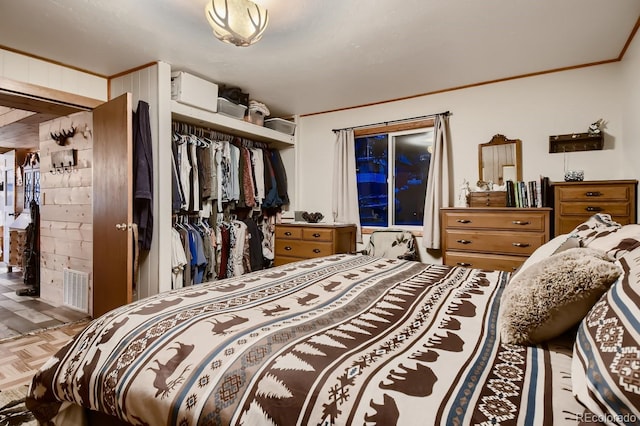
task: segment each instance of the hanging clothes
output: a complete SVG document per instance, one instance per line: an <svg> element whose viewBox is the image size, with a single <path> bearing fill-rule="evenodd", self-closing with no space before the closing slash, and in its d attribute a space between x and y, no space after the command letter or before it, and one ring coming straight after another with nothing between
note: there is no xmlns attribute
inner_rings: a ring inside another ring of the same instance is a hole
<svg viewBox="0 0 640 426"><path fill-rule="evenodd" d="M264 202L265 197L264 162L262 150L258 148L251 148L251 157L253 169L253 173L255 184L255 189L256 205L259 206Z"/></svg>
<svg viewBox="0 0 640 426"><path fill-rule="evenodd" d="M240 181L239 177L240 163L240 149L234 145L228 143L230 154L230 168L229 172L230 176L230 187L229 200L236 201L240 200Z"/></svg>
<svg viewBox="0 0 640 426"><path fill-rule="evenodd" d="M190 171L190 201L188 209L190 211L199 211L201 206L200 201L201 201L197 154L197 139L191 135L188 142L189 155Z"/></svg>
<svg viewBox="0 0 640 426"><path fill-rule="evenodd" d="M186 265L180 278L179 271L182 257L176 254L175 284L192 285L211 280L227 278L271 266L273 262L274 223L280 221L278 214L281 207L288 202L286 173L279 152L268 149L267 145L184 124L173 122L172 167L173 175L172 188L174 213L181 219L177 221L176 230L183 245Z"/></svg>
<svg viewBox="0 0 640 426"><path fill-rule="evenodd" d="M280 200L279 206L289 204L288 190L288 186L286 173L282 159L278 150L269 150L271 157L272 165L274 172L276 181L278 197Z"/></svg>
<svg viewBox="0 0 640 426"><path fill-rule="evenodd" d="M183 198L184 198L183 209L188 209L191 200L191 186L190 182L191 174L191 164L189 160L189 153L187 141L187 137L181 134L178 144L178 157L177 162L179 165L179 175L182 188Z"/></svg>
<svg viewBox="0 0 640 426"><path fill-rule="evenodd" d="M172 228L172 289L181 288L185 286L184 275L184 270L188 262L181 237L177 229Z"/></svg>
<svg viewBox="0 0 640 426"><path fill-rule="evenodd" d="M29 287L25 290L21 290L18 294L24 296L39 296L40 292L40 238L39 234L40 226L40 217L39 206L33 199L29 205L31 222L26 227L26 241L22 257L23 261L23 283Z"/></svg>
<svg viewBox="0 0 640 426"><path fill-rule="evenodd" d="M193 251L192 255L195 254L192 258L192 270L193 284L201 284L203 281L204 273L207 263L207 259L205 255L204 241L200 233L196 227L192 227L189 231L193 242Z"/></svg>
<svg viewBox="0 0 640 426"><path fill-rule="evenodd" d="M256 271L262 269L263 265L262 244L260 231L256 222L253 218L247 218L243 221L246 224L247 228L249 251L249 263L250 271Z"/></svg>
<svg viewBox="0 0 640 426"><path fill-rule="evenodd" d="M248 248L249 250L248 241L247 226L243 221L234 220L232 222L234 237L233 241L234 243L231 248L230 255L232 259L232 269L231 276L238 276L242 275L246 272L250 272L250 266L248 262Z"/></svg>
<svg viewBox="0 0 640 426"><path fill-rule="evenodd" d="M241 160L242 182L242 200L245 206L249 207L253 207L256 205L255 196L255 191L253 171L251 158L251 154L248 148L242 146L241 151Z"/></svg>
<svg viewBox="0 0 640 426"><path fill-rule="evenodd" d="M176 214L186 208L185 198L182 185L180 179L178 155L178 146L177 142L179 139L179 135L175 135L172 139L172 213Z"/></svg>
<svg viewBox="0 0 640 426"><path fill-rule="evenodd" d="M274 208L282 205L282 201L279 196L275 171L273 165L270 154L267 150L263 150L264 170L265 191L266 193L263 208Z"/></svg>
<svg viewBox="0 0 640 426"><path fill-rule="evenodd" d="M143 101L139 101L137 109L133 114L133 141L134 145L133 150L133 174L134 178L133 193L133 221L137 224L138 230L138 242L140 249L149 250L151 247L153 231L153 170L152 147L151 131L149 117L149 104Z"/></svg>

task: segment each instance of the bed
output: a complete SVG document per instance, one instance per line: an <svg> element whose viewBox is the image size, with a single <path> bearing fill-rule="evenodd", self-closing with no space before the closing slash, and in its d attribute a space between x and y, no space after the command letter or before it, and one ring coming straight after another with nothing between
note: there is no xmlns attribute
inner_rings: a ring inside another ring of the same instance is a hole
<svg viewBox="0 0 640 426"><path fill-rule="evenodd" d="M298 262L237 277L168 292L126 305L95 319L35 374L26 404L42 424L223 425L327 425L506 424L561 425L610 420L607 402L587 402L597 399L588 368L595 355L593 341L599 320L590 313L575 325L537 344L505 343L500 302L517 276L543 259L554 257L571 237L583 245L601 245L623 272L594 303L604 312L603 303L613 288L637 284L640 269L639 250L603 247L613 243L611 226L593 222L570 236L559 237L541 248L513 279L510 273L346 254ZM613 406L632 420L639 400L627 396ZM578 399L573 375L580 375ZM616 355L615 351L604 353L603 362ZM623 341L630 347L635 331ZM635 368L630 357L624 371ZM616 224L616 231L627 229Z"/></svg>

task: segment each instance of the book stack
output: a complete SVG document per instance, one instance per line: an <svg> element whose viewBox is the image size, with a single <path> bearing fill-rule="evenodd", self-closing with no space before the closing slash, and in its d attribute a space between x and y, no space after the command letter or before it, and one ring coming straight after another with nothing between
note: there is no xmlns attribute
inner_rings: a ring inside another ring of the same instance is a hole
<svg viewBox="0 0 640 426"><path fill-rule="evenodd" d="M508 180L506 183L506 203L507 207L531 208L550 207L550 185L549 178L541 176L539 180L526 181L514 181Z"/></svg>

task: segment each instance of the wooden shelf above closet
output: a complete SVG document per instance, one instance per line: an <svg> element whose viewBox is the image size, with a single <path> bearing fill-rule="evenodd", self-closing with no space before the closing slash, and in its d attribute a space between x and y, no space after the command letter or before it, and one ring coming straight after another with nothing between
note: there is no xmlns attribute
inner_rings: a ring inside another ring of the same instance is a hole
<svg viewBox="0 0 640 426"><path fill-rule="evenodd" d="M603 133L596 134L582 133L571 134L549 136L549 153L556 153L582 151L595 150L603 150Z"/></svg>
<svg viewBox="0 0 640 426"><path fill-rule="evenodd" d="M186 105L173 100L171 102L172 119L212 129L253 140L268 143L275 148L281 149L294 146L294 136L290 135L221 114L210 112Z"/></svg>

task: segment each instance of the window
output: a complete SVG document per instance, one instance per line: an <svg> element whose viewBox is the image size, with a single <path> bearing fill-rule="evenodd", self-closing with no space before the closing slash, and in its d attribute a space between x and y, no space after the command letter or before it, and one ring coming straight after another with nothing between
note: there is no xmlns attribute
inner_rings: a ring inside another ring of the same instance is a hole
<svg viewBox="0 0 640 426"><path fill-rule="evenodd" d="M403 227L422 226L423 222L426 186L434 136L432 120L424 120L419 127L414 123L367 130L355 132L356 167L360 220L362 226L382 227L397 226Z"/></svg>

